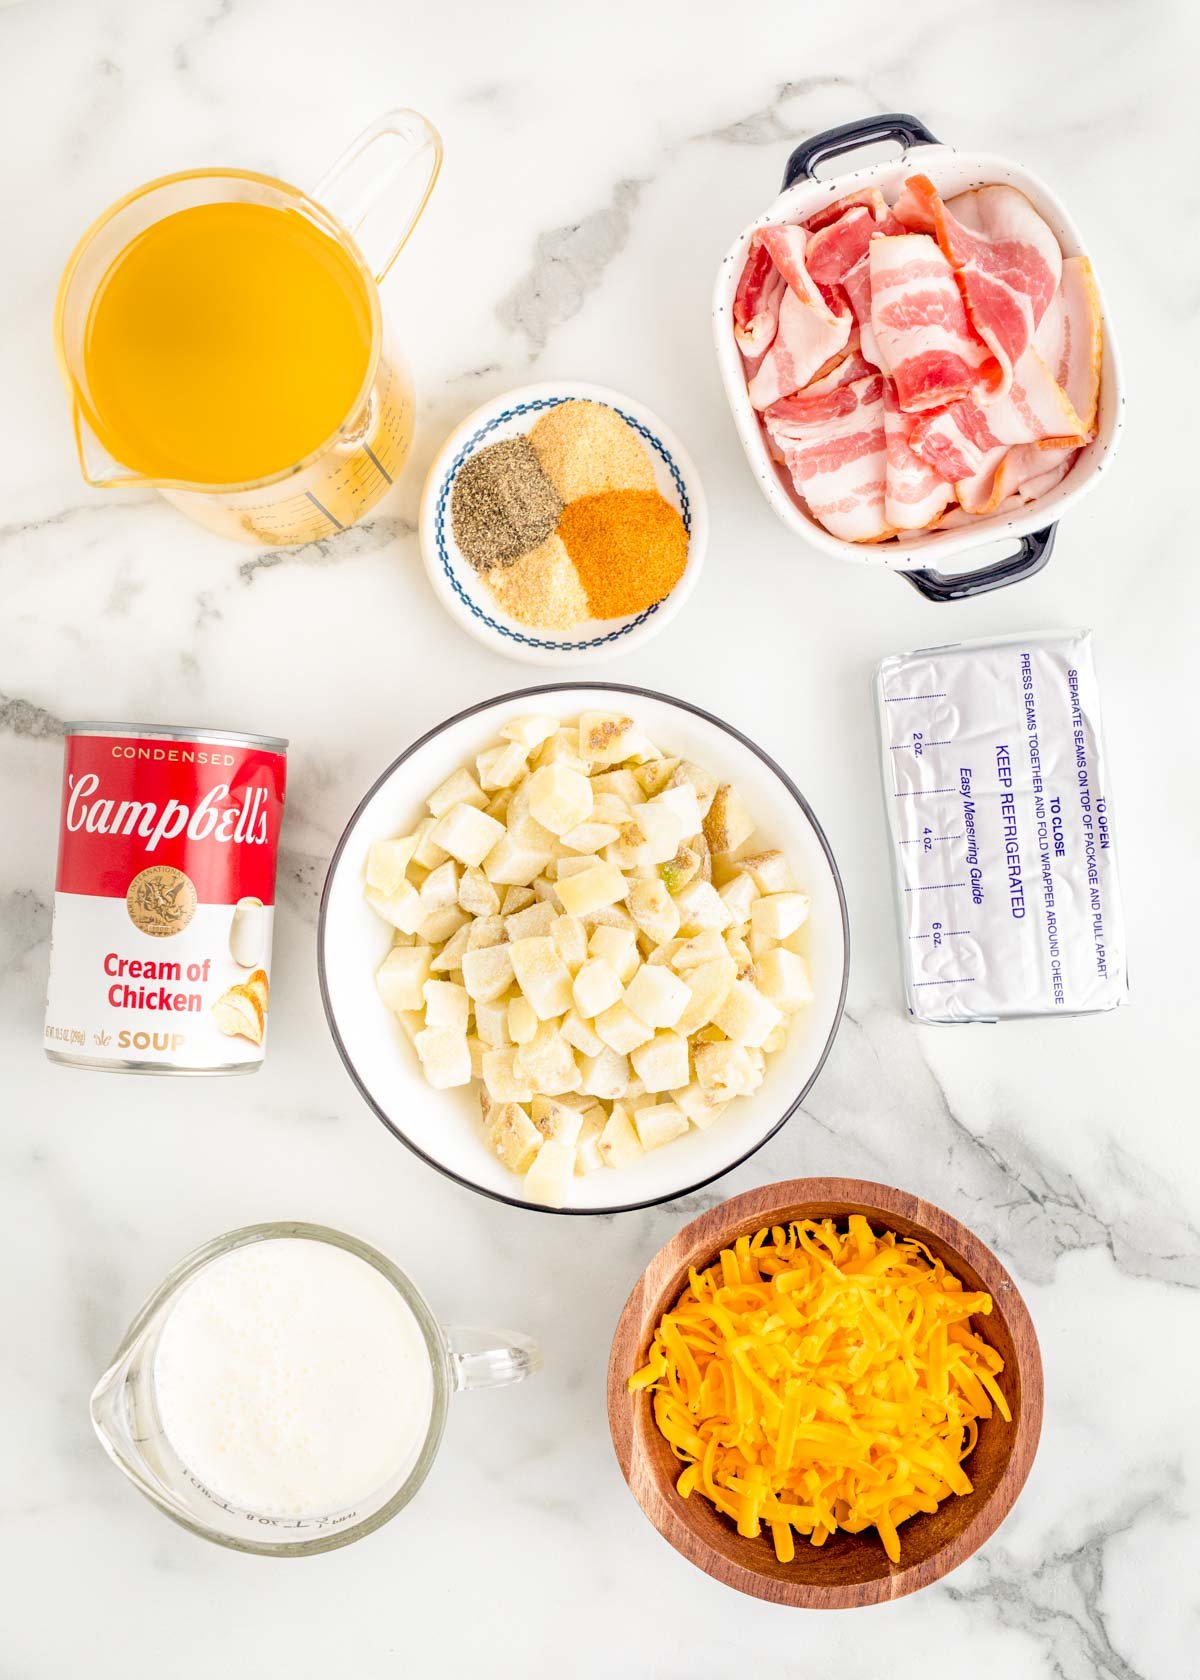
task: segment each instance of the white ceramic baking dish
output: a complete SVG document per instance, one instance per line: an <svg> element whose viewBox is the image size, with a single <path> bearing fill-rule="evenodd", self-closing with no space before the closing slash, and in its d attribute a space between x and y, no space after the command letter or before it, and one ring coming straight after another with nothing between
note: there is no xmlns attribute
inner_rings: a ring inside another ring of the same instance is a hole
<svg viewBox="0 0 1200 1680"><path fill-rule="evenodd" d="M809 514L783 467L773 461L747 391L743 361L732 332L732 304L751 236L763 225L803 221L826 204L864 187L877 186L893 201L909 174L925 172L945 197L985 184L1009 183L1025 194L1054 231L1066 257L1085 251L1077 230L1056 197L1037 177L1011 161L990 154L957 151L940 143L918 119L907 114L892 113L849 123L801 143L788 159L782 192L768 211L743 230L721 263L714 290L713 323L718 362L740 441L764 496L783 523L812 546L836 558L898 570L926 597L943 602L991 591L1035 574L1049 559L1058 519L1091 488L1112 459L1122 428L1124 397L1117 348L1102 291L1103 360L1097 434L1059 485L1019 514L992 514L964 526L877 544L854 544L829 534ZM901 156L828 179L818 179L814 171L823 160L884 141L897 141L904 147ZM932 567L1002 540L1007 541L1008 553L975 569L945 574Z"/></svg>

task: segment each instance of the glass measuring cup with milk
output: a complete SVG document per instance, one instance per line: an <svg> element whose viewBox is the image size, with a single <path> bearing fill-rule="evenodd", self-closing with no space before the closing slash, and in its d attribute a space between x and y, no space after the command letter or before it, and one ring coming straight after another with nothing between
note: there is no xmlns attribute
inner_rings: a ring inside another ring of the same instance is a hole
<svg viewBox="0 0 1200 1680"><path fill-rule="evenodd" d="M238 169L198 169L153 180L114 204L83 234L62 275L55 313L55 348L71 402L77 452L85 479L94 486L153 486L183 511L220 535L283 547L328 537L361 519L388 491L411 445L415 409L409 378L395 347L385 342L379 287L424 209L440 168L442 149L438 133L415 111L388 113L360 136L310 195L274 177Z"/></svg>
<svg viewBox="0 0 1200 1680"><path fill-rule="evenodd" d="M443 1330L411 1280L384 1255L354 1238L322 1226L288 1223L255 1225L218 1238L183 1259L143 1308L91 1398L92 1421L110 1457L148 1498L193 1533L238 1550L276 1556L308 1555L341 1546L375 1530L402 1509L420 1488L438 1451L450 1396L459 1389L500 1386L519 1381L541 1367L535 1343L508 1331Z"/></svg>

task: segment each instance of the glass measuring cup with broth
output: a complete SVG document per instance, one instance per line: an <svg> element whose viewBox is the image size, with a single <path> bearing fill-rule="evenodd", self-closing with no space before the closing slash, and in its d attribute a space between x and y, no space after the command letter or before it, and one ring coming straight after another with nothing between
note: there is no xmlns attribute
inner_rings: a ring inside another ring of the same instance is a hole
<svg viewBox="0 0 1200 1680"><path fill-rule="evenodd" d="M94 223L74 250L60 283L55 320L56 349L72 405L76 444L85 480L97 486L153 485L184 512L218 533L258 544L293 545L329 536L361 519L388 491L412 442L414 408L411 384L398 353L385 342L378 288L419 218L441 167L442 147L435 129L416 112L397 110L367 129L322 180L313 197L273 177L242 170L199 170L163 177L128 194Z"/></svg>

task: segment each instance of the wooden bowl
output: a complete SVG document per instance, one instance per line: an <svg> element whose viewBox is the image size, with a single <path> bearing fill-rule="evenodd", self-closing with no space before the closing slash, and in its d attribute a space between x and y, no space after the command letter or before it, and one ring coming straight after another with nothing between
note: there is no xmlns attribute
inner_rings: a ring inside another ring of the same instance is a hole
<svg viewBox="0 0 1200 1680"><path fill-rule="evenodd" d="M763 1186L713 1208L683 1228L650 1262L627 1301L614 1334L608 1374L608 1409L613 1442L624 1476L647 1517L678 1552L716 1579L752 1596L804 1608L851 1608L895 1599L932 1584L970 1557L1004 1520L1026 1480L1036 1452L1043 1412L1043 1374L1037 1338L1027 1308L1006 1269L978 1238L944 1211L905 1192L857 1179L811 1178ZM644 1363L655 1326L686 1285L689 1267L705 1268L738 1236L803 1217L843 1217L860 1212L876 1226L920 1239L969 1289L989 1292L994 1308L979 1328L1005 1361L998 1382L1014 1416L1011 1425L996 1416L980 1423L978 1442L965 1467L975 1487L971 1495L947 1497L933 1514L920 1514L900 1527L901 1561L893 1566L873 1529L858 1536L839 1532L817 1549L798 1536L794 1561L779 1563L769 1535L746 1539L698 1493L683 1501L674 1490L680 1464L654 1424L648 1393L629 1394L626 1378Z"/></svg>

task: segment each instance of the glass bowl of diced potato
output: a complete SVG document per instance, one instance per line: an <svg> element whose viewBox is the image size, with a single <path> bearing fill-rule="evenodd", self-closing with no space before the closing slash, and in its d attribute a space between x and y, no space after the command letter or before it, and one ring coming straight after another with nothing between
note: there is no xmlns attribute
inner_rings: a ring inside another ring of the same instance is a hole
<svg viewBox="0 0 1200 1680"><path fill-rule="evenodd" d="M323 1002L338 1051L362 1096L389 1129L423 1159L466 1186L515 1205L569 1213L615 1213L684 1195L744 1161L791 1116L821 1070L840 1020L849 968L845 898L830 847L806 799L780 766L732 726L679 699L620 684L554 684L504 695L452 717L406 750L368 791L337 846L322 896L317 953Z"/></svg>

